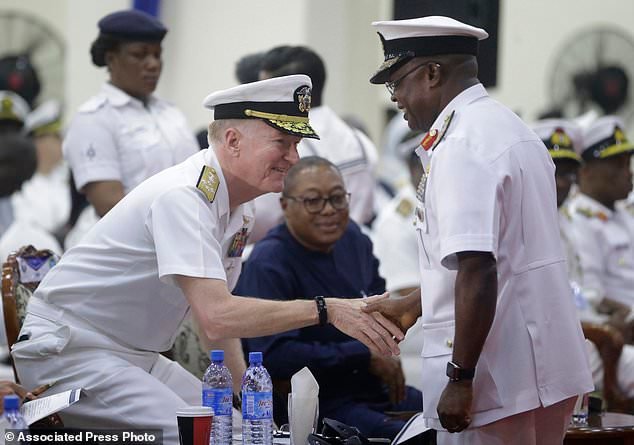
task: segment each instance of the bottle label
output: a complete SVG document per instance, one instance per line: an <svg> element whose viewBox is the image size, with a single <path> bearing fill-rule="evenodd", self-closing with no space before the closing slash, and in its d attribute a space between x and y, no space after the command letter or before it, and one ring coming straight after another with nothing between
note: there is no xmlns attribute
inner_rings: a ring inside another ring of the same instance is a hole
<svg viewBox="0 0 634 445"><path fill-rule="evenodd" d="M214 389L210 388L204 388L202 396L203 400L202 401L203 406L212 407L215 416L232 415L232 406L233 394L231 388L218 388Z"/></svg>
<svg viewBox="0 0 634 445"><path fill-rule="evenodd" d="M250 420L267 420L273 418L273 413L272 392L251 392L247 391L243 392L242 407L242 411L243 419Z"/></svg>

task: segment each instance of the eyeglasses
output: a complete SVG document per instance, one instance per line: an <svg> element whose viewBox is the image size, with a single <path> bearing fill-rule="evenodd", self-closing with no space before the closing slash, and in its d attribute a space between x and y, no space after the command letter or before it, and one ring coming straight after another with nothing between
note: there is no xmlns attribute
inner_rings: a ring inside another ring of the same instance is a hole
<svg viewBox="0 0 634 445"><path fill-rule="evenodd" d="M424 66L429 64L433 64L439 67L439 63L427 61L414 67L399 78L393 81L384 82L386 87L391 97L393 95L400 84L405 78L420 68Z"/></svg>
<svg viewBox="0 0 634 445"><path fill-rule="evenodd" d="M335 193L325 198L321 197L310 198L289 196L283 196L287 199L302 202L307 212L313 214L320 213L325 208L326 202L329 202L332 207L336 210L343 210L349 207L349 203L350 193Z"/></svg>

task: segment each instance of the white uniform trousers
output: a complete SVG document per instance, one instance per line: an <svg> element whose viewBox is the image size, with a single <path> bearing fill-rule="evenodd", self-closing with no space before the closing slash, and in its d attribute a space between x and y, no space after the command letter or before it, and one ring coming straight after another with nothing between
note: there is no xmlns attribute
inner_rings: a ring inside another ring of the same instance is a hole
<svg viewBox="0 0 634 445"><path fill-rule="evenodd" d="M505 418L480 427L466 430L460 433L451 433L444 431L437 431L437 445L444 445L561 445L570 422L576 398L572 397L547 407L542 407Z"/></svg>
<svg viewBox="0 0 634 445"><path fill-rule="evenodd" d="M49 395L75 388L83 388L83 393L79 401L59 413L66 427L74 428L96 428L155 429L163 431L164 445L175 445L179 444L175 411L185 406L201 404L201 382L178 364L155 352L136 350L126 346L94 328L84 321L34 297L30 301L27 315L19 337L30 337L15 344L12 352L21 382L28 389L47 383L55 382L54 386L44 394Z"/></svg>

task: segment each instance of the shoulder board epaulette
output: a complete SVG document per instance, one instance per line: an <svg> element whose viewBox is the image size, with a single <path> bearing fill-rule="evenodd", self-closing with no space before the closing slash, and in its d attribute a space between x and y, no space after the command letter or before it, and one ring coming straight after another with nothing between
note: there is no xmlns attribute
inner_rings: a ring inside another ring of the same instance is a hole
<svg viewBox="0 0 634 445"><path fill-rule="evenodd" d="M583 208L579 207L577 209L576 207L576 212L588 218L590 218L594 217L594 212L587 208Z"/></svg>
<svg viewBox="0 0 634 445"><path fill-rule="evenodd" d="M561 215L567 219L567 220L571 220L571 216L569 208L566 206L562 206L559 211Z"/></svg>
<svg viewBox="0 0 634 445"><path fill-rule="evenodd" d="M602 221L606 221L609 219L608 217L604 212L600 211L593 211L587 208L578 208L577 207L576 212L588 218L597 218L601 220Z"/></svg>
<svg viewBox="0 0 634 445"><path fill-rule="evenodd" d="M220 182L216 170L212 167L204 166L201 171L199 178L196 185L197 189L201 191L205 196L210 203L214 201Z"/></svg>
<svg viewBox="0 0 634 445"><path fill-rule="evenodd" d="M445 119L442 126L437 139L434 144L432 148L432 150L441 142L447 132L448 129L450 124L453 119L455 114L455 110L452 110L452 111Z"/></svg>
<svg viewBox="0 0 634 445"><path fill-rule="evenodd" d="M413 211L413 204L409 199L405 198L403 198L399 203L396 208L396 212L402 216L407 218L408 217L412 215Z"/></svg>
<svg viewBox="0 0 634 445"><path fill-rule="evenodd" d="M88 100L88 101L81 105L78 111L81 113L91 113L97 110L103 106L106 102L106 98L104 94L100 94L93 97Z"/></svg>

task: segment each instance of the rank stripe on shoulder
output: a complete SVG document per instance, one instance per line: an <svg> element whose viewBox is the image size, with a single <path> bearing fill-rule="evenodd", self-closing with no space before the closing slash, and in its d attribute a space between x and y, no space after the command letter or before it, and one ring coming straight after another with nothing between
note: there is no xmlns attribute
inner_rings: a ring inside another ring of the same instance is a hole
<svg viewBox="0 0 634 445"><path fill-rule="evenodd" d="M604 212L600 211L593 211L587 208L576 208L576 212L588 218L597 218L601 220L602 221L606 221L609 219L608 217Z"/></svg>

